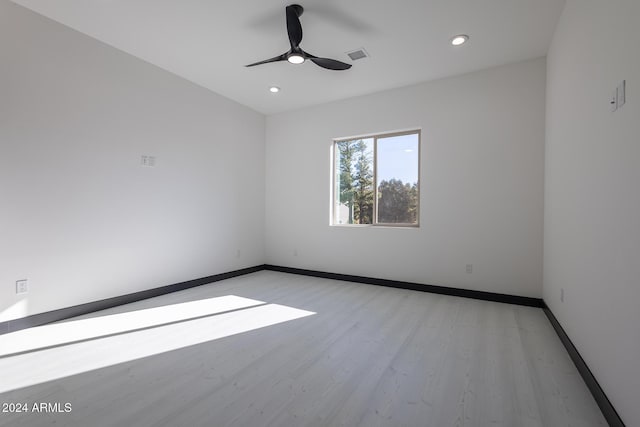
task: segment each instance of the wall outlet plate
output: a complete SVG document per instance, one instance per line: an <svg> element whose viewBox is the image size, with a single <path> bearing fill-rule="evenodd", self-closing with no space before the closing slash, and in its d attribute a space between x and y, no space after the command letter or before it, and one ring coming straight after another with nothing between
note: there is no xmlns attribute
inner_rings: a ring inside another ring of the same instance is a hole
<svg viewBox="0 0 640 427"><path fill-rule="evenodd" d="M23 279L21 280L17 280L16 283L16 294L24 294L28 292L28 281L27 279Z"/></svg>

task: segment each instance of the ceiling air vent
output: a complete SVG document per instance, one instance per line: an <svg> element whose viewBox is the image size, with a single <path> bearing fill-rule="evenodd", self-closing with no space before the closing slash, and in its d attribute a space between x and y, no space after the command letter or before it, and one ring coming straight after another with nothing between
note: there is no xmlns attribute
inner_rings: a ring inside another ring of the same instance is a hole
<svg viewBox="0 0 640 427"><path fill-rule="evenodd" d="M355 61L358 60L368 57L370 55L365 51L364 47L356 50L347 53L351 60Z"/></svg>

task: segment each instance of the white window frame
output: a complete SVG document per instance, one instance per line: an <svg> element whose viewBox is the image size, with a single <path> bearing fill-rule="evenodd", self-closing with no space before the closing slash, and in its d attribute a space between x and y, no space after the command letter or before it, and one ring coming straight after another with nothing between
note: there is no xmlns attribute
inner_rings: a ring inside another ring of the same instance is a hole
<svg viewBox="0 0 640 427"><path fill-rule="evenodd" d="M330 181L331 185L330 194L331 199L330 204L330 225L338 227L384 227L417 228L420 226L420 214L421 162L421 154L422 146L421 129L411 129L407 130L348 137L336 138L332 140L331 149L331 176ZM377 159L377 147L378 139L400 136L406 135L418 135L418 172L417 191L418 195L416 205L416 223L382 223L377 221L378 217ZM343 224L336 221L337 210L336 201L336 144L341 142L359 140L362 139L373 139L373 185L374 189L373 212L372 224Z"/></svg>

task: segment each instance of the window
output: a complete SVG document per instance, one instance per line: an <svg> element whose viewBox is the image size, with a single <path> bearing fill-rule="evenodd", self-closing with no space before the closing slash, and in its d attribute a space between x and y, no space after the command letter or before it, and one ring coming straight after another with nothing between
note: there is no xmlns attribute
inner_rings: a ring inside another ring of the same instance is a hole
<svg viewBox="0 0 640 427"><path fill-rule="evenodd" d="M419 215L419 179L420 131L405 132L347 139L335 140L333 147L333 178L332 225L376 225L417 226Z"/></svg>

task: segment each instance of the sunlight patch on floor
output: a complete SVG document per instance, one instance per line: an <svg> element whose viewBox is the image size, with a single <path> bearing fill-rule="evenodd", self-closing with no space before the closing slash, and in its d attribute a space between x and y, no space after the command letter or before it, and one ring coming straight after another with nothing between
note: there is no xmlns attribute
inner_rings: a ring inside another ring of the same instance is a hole
<svg viewBox="0 0 640 427"><path fill-rule="evenodd" d="M166 324L253 306L266 304L262 301L231 295L224 296L167 305L114 314L76 320L72 320L26 329L5 335L0 338L0 357L60 345L146 328L158 326Z"/></svg>
<svg viewBox="0 0 640 427"><path fill-rule="evenodd" d="M253 302L252 306L237 310L168 324L165 318L155 316L155 321L162 321L162 326L154 327L38 350L11 356L0 357L0 393L78 374L194 345L277 324L314 315L313 312L276 304L264 304L260 301L235 297L224 301L217 309L224 311L222 307ZM73 333L91 336L93 324L101 334L108 330L126 327L124 323L118 326L119 320L110 326L108 319L125 319L118 314L95 318L91 318L48 326L62 326L69 323ZM151 309L143 309L136 316L135 311L126 313L130 321L138 321L138 325L151 323L151 318L146 318L146 313L159 314ZM42 342L51 342L60 341L59 337L44 335L39 336L44 341L28 343L31 347L42 346ZM0 349L6 354L4 342L14 334L0 335ZM168 309L164 312L179 317L181 312ZM183 310L187 307L198 307L203 308L208 304L185 306L177 304ZM56 328L41 327L43 331L53 332ZM193 318L193 313L189 312L186 317ZM163 310L167 307L156 307Z"/></svg>

